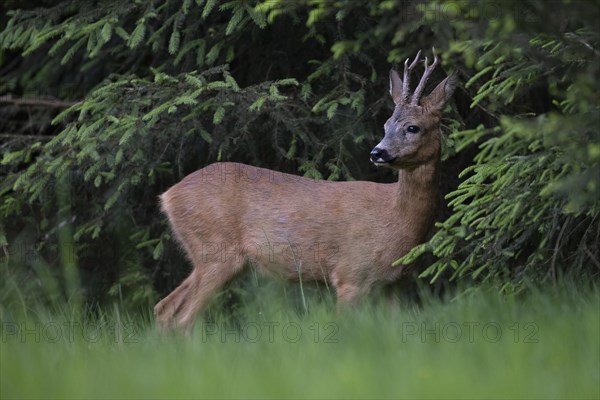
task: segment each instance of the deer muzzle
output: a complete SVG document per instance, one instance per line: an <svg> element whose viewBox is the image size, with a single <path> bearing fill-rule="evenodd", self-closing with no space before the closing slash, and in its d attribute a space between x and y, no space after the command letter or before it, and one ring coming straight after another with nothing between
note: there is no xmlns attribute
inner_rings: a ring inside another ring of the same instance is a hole
<svg viewBox="0 0 600 400"><path fill-rule="evenodd" d="M384 165L392 163L395 159L395 157L390 156L390 155L387 150L379 148L380 147L376 147L371 151L370 156L370 158L371 162L378 166L380 165Z"/></svg>

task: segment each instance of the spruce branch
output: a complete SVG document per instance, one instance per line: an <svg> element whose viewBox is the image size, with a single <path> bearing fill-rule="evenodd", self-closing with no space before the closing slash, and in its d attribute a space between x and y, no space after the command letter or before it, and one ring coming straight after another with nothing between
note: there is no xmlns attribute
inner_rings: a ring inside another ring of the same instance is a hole
<svg viewBox="0 0 600 400"><path fill-rule="evenodd" d="M5 103L12 104L18 106L35 106L55 108L68 108L80 102L81 101L68 101L52 98L38 98L34 99L30 98L17 98L12 96L11 94L0 96L0 103Z"/></svg>

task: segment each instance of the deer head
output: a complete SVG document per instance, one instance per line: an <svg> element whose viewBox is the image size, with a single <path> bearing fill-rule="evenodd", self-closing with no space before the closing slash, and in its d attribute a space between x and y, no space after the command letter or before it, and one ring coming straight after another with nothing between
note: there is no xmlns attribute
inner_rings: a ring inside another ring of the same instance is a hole
<svg viewBox="0 0 600 400"><path fill-rule="evenodd" d="M428 58L424 60L425 70L419 83L411 96L410 91L410 74L419 61L420 50L409 66L409 58L405 60L403 81L395 70L390 70L390 92L395 104L394 112L384 125L385 137L372 151L370 155L371 161L378 166L385 166L397 169L413 168L434 159L439 158L440 146L439 126L443 109L457 85L457 79L453 76L446 77L428 96L421 98L422 93L429 77L440 61L433 48L434 59L432 64L428 66Z"/></svg>

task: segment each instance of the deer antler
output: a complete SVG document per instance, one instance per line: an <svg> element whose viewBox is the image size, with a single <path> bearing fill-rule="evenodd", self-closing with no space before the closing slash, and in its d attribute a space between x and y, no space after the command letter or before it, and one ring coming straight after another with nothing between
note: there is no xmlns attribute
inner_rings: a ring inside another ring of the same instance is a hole
<svg viewBox="0 0 600 400"><path fill-rule="evenodd" d="M435 51L435 47L432 47L432 50L434 58L432 65L428 65L428 58L426 57L424 62L425 70L418 85L413 94L411 102L411 105L417 105L420 99L422 93L425 87L427 81L432 72L439 63L439 60ZM406 71L405 73L405 80L406 78ZM417 56L420 54L420 50Z"/></svg>
<svg viewBox="0 0 600 400"><path fill-rule="evenodd" d="M422 50L419 50L412 63L408 66L409 58L406 59L404 65L403 83L402 88L402 103L405 104L407 103L410 95L409 92L409 88L410 74L412 70L416 65L419 59Z"/></svg>

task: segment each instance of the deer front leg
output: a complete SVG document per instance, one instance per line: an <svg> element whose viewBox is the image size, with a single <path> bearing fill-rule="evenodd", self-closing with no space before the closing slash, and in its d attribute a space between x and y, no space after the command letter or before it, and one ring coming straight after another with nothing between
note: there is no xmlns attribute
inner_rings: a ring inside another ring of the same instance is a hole
<svg viewBox="0 0 600 400"><path fill-rule="evenodd" d="M338 315L344 311L344 310L355 307L368 293L371 285L366 282L355 282L351 279L341 276L335 272L333 272L331 278L332 283L336 290L337 304L336 306Z"/></svg>

